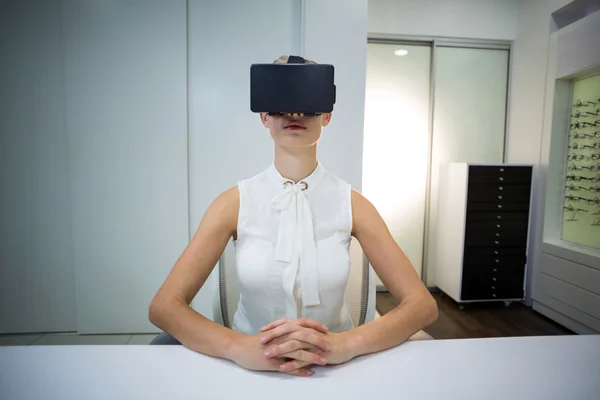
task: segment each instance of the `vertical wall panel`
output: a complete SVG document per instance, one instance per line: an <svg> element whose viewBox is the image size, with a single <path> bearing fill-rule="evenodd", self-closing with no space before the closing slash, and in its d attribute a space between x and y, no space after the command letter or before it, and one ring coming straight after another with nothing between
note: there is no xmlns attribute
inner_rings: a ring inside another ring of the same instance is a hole
<svg viewBox="0 0 600 400"><path fill-rule="evenodd" d="M0 333L72 331L76 328L72 256L70 200L69 196L68 149L65 115L64 48L62 34L61 1L26 0L0 2L0 284Z"/></svg>
<svg viewBox="0 0 600 400"><path fill-rule="evenodd" d="M186 1L95 1L67 0L63 2L66 46L67 105L74 261L76 284L78 331L82 333L125 332L129 333L157 331L148 319L148 304L188 241L186 101Z"/></svg>

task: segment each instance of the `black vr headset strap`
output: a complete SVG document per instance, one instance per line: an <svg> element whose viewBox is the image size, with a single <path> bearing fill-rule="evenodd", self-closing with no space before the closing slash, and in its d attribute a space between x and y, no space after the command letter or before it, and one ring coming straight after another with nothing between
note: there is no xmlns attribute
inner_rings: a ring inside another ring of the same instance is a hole
<svg viewBox="0 0 600 400"><path fill-rule="evenodd" d="M303 57L290 55L287 62L289 64L304 64L306 61Z"/></svg>
<svg viewBox="0 0 600 400"><path fill-rule="evenodd" d="M304 64L307 62L306 61L303 57L290 55L287 62L289 64ZM336 99L336 87L334 84L333 89L333 102L335 105Z"/></svg>

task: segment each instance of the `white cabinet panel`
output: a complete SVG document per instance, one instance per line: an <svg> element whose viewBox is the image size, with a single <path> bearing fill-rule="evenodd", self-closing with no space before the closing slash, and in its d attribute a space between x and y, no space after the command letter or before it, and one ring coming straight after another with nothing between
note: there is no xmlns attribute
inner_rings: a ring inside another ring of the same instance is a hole
<svg viewBox="0 0 600 400"><path fill-rule="evenodd" d="M600 319L600 295L595 294L568 283L566 283L543 273L539 274L540 293L545 294L574 308L590 315L595 318Z"/></svg>
<svg viewBox="0 0 600 400"><path fill-rule="evenodd" d="M73 250L76 284L78 332L83 333L128 333L153 332L157 330L148 320L148 305L188 240L186 101L186 1L136 1L108 2L64 0L64 25L66 45L67 117L69 141L70 188L72 207Z"/></svg>
<svg viewBox="0 0 600 400"><path fill-rule="evenodd" d="M574 285L591 292L600 295L600 271L585 265L578 264L574 262L563 259L542 253L540 261L541 272L563 281Z"/></svg>
<svg viewBox="0 0 600 400"><path fill-rule="evenodd" d="M600 319L594 317L550 296L543 294L538 294L534 303L533 308L541 312L550 318L572 330L580 334L596 333L600 331ZM558 318L555 313L561 314ZM553 313L548 313L548 310L555 312Z"/></svg>

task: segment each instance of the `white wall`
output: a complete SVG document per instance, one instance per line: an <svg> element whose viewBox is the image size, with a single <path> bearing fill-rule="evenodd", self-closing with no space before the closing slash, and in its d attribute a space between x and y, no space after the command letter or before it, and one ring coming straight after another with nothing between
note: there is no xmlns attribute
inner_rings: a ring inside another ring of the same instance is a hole
<svg viewBox="0 0 600 400"><path fill-rule="evenodd" d="M299 54L323 63L333 63L336 69L337 100L331 125L326 128L319 149L319 158L325 167L360 190L362 171L362 142L366 53L367 0L320 2L316 0L274 0L255 2L191 0L189 8L189 79L190 139L189 146L190 168L190 236L196 230L206 209L219 194L239 181L260 173L273 162L273 143L268 132L261 124L258 116L249 110L249 68L252 63L268 63L285 54ZM217 293L216 268L212 276L193 301L193 308L207 317L212 318L211 307Z"/></svg>
<svg viewBox="0 0 600 400"><path fill-rule="evenodd" d="M64 48L62 38L62 20L60 0L36 1L23 1L1 2L0 8L0 188L0 333L59 331L72 331L76 330L75 301L73 277L67 132L65 126Z"/></svg>
<svg viewBox="0 0 600 400"><path fill-rule="evenodd" d="M369 14L368 29L369 33L446 37L478 39L511 40L516 39L517 11L518 0L369 0Z"/></svg>
<svg viewBox="0 0 600 400"><path fill-rule="evenodd" d="M314 59L321 63L329 63L335 65L336 101L332 122L324 131L324 136L319 145L319 158L327 169L352 185L353 189L362 190L362 165L366 72L366 60L368 0L305 0L303 35L301 45L306 57Z"/></svg>
<svg viewBox="0 0 600 400"><path fill-rule="evenodd" d="M506 161L510 163L530 163L538 166L540 162L540 151L542 144L542 133L549 39L551 19L551 13L568 4L570 0L524 0L519 2L518 11L517 38L513 45L511 60L511 78L508 129L509 134L506 152ZM531 289L536 259L539 253L536 240L542 233L543 209L539 205L545 193L541 193L539 187L540 169L536 167L534 171L534 185L532 197L533 205L531 219L526 293L527 303L531 304Z"/></svg>
<svg viewBox="0 0 600 400"><path fill-rule="evenodd" d="M115 2L64 0L63 5L66 50L67 124L69 139L70 198L72 207L73 259L76 274L77 324L79 333L132 333L157 331L148 319L148 305L188 240L186 61L186 1L143 0Z"/></svg>

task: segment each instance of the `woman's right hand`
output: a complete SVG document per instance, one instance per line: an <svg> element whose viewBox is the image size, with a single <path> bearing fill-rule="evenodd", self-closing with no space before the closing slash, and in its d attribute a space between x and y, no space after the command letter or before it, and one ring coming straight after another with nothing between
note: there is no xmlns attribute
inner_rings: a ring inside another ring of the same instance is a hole
<svg viewBox="0 0 600 400"><path fill-rule="evenodd" d="M311 365L325 365L322 356L307 349L317 349L318 343L306 343L306 351L298 352L292 356L286 355L286 358L269 358L266 356L270 348L278 344L278 340L274 340L266 346L261 343L261 339L265 334L260 334L256 335L242 335L235 340L232 344L229 358L240 366L246 369L258 371L274 371L283 372L287 374L301 376L310 376L314 373L308 367ZM292 359L298 360L298 368L290 371L282 371L281 366ZM323 349L319 353L327 352ZM321 344L322 348L325 345Z"/></svg>

